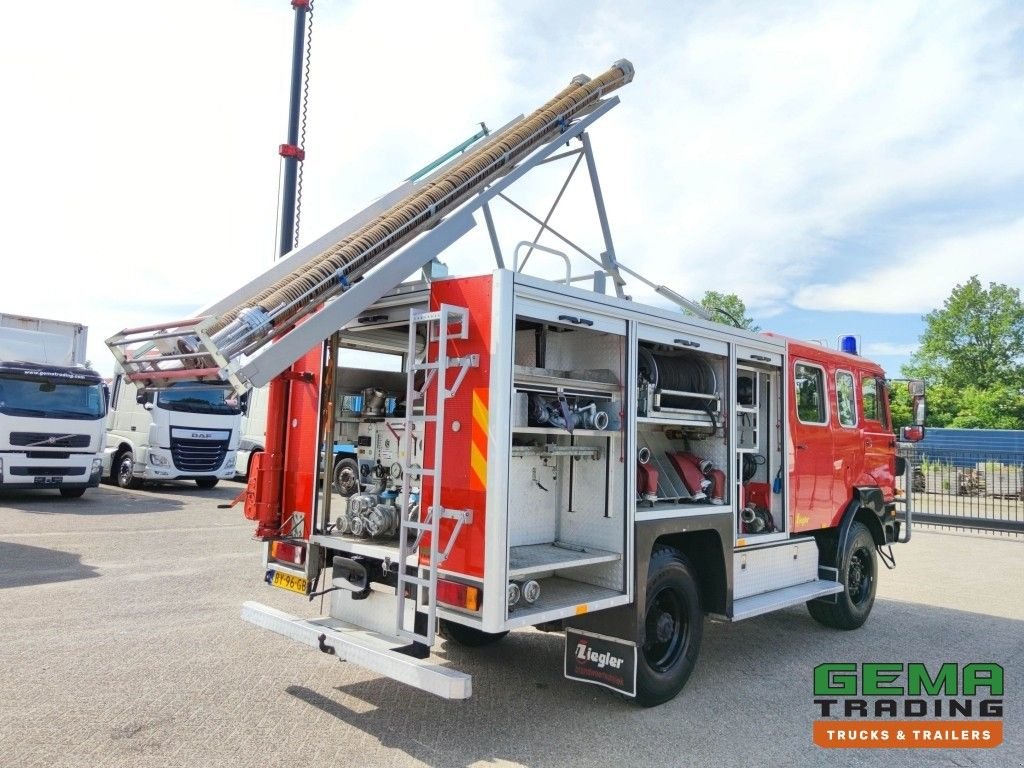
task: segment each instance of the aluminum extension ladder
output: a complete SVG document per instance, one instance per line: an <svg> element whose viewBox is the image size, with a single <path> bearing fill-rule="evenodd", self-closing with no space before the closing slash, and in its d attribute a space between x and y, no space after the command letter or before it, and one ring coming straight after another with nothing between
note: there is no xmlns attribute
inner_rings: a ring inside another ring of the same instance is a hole
<svg viewBox="0 0 1024 768"><path fill-rule="evenodd" d="M469 369L479 365L479 355L449 357L449 341L469 338L469 312L467 308L442 304L439 310L431 312L410 312L405 420L402 442L402 465L401 516L399 536L400 548L397 581L397 634L426 650L433 645L436 631L436 595L438 567L447 559L463 526L472 522L472 510L445 509L441 502L445 402L457 393ZM432 456L424 448L421 467L414 465L413 441L417 424L435 423L435 435ZM420 497L417 515L410 519L412 483L431 476L433 480L431 499ZM440 523L443 518L455 519L455 525L443 551L439 545ZM419 564L420 542L425 534L429 536L429 559L426 567ZM422 362L415 362L419 328L425 328L426 341ZM436 378L434 414L427 414L426 392ZM409 627L406 600L414 602L413 626ZM449 368L459 368L451 387L447 384ZM430 345L437 342L437 360L429 361ZM426 372L420 389L415 386L416 373ZM416 564L410 569L408 559L411 554L417 554ZM418 414L416 404L421 398L423 403Z"/></svg>

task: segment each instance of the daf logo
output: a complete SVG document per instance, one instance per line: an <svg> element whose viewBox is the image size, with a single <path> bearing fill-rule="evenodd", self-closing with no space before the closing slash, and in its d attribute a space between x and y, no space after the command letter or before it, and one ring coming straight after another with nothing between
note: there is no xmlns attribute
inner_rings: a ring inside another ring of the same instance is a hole
<svg viewBox="0 0 1024 768"><path fill-rule="evenodd" d="M195 439L212 439L214 434L210 433L196 432L191 432L191 437Z"/></svg>

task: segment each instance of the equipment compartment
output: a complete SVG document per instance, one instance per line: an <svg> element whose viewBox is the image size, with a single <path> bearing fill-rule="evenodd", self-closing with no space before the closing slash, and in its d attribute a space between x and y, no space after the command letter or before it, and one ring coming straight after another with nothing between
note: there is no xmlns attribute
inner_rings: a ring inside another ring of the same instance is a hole
<svg viewBox="0 0 1024 768"><path fill-rule="evenodd" d="M625 321L523 301L512 332L514 345L508 487L508 622L529 623L542 613L571 611L582 603L624 596L627 591L624 567L626 535L625 466L623 462L626 438L623 426L627 350Z"/></svg>

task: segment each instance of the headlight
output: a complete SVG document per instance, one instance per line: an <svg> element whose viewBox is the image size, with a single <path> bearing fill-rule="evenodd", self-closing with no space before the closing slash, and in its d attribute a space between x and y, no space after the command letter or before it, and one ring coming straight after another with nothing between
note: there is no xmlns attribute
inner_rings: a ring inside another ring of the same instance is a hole
<svg viewBox="0 0 1024 768"><path fill-rule="evenodd" d="M94 458L92 462L91 474L99 474L102 470L102 459L98 458Z"/></svg>
<svg viewBox="0 0 1024 768"><path fill-rule="evenodd" d="M155 453L150 453L150 462L155 466L168 466L169 463L166 457Z"/></svg>
<svg viewBox="0 0 1024 768"><path fill-rule="evenodd" d="M233 453L228 455L225 464L225 469L234 468L236 463L236 457Z"/></svg>

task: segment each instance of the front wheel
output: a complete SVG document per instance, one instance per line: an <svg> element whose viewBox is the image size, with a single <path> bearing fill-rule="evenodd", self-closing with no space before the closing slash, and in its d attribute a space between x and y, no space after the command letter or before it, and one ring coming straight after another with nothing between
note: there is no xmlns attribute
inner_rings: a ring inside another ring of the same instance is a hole
<svg viewBox="0 0 1024 768"><path fill-rule="evenodd" d="M342 458L337 461L334 467L333 474L333 487L335 492L344 497L351 496L359 491L359 471L357 461L351 458Z"/></svg>
<svg viewBox="0 0 1024 768"><path fill-rule="evenodd" d="M59 488L60 495L65 498L80 498L85 492L86 488Z"/></svg>
<svg viewBox="0 0 1024 768"><path fill-rule="evenodd" d="M646 707L658 705L672 699L682 690L695 667L701 644L703 629L703 618L697 582L690 564L682 555L673 549L663 548L655 552L651 560L646 589L646 606L642 624L638 629L637 703Z"/></svg>
<svg viewBox="0 0 1024 768"><path fill-rule="evenodd" d="M119 487L127 489L138 489L142 487L143 480L134 477L134 458L133 454L129 449L120 454L116 463L117 471L116 480Z"/></svg>
<svg viewBox="0 0 1024 768"><path fill-rule="evenodd" d="M877 588L877 559L874 540L870 532L863 523L856 521L851 525L844 551L840 553L839 579L845 588L843 592L836 595L834 603L826 602L828 598L809 601L807 605L810 615L817 621L826 626L843 630L857 629L864 624L872 610ZM822 559L824 565L833 565L834 557Z"/></svg>
<svg viewBox="0 0 1024 768"><path fill-rule="evenodd" d="M212 489L218 484L219 480L215 477L197 477L195 480L197 486L202 489Z"/></svg>

